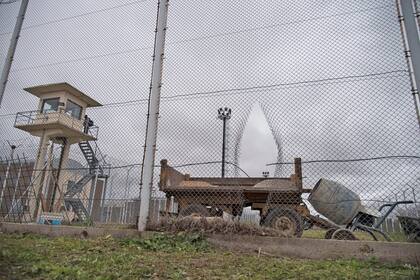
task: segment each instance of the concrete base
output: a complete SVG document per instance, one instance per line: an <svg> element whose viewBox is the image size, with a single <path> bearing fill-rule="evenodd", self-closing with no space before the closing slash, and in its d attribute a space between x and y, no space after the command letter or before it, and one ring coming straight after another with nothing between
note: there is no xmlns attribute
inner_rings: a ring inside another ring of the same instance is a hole
<svg viewBox="0 0 420 280"><path fill-rule="evenodd" d="M117 238L130 237L137 237L145 235L145 233L141 233L136 230L132 229L114 229L108 228L86 227L73 226L55 225L29 224L7 223L0 223L0 232L7 233L31 233L40 234L52 237L64 236L79 237L83 238L105 236L110 235Z"/></svg>
<svg viewBox="0 0 420 280"><path fill-rule="evenodd" d="M375 258L380 261L396 263L406 263L416 265L420 265L420 243L381 242L369 241L326 240L322 239L292 238L265 237L257 236L246 236L212 235L207 239L212 245L226 249L247 253L251 252L269 256L314 259L322 260L325 259L346 259L353 258L363 260Z"/></svg>

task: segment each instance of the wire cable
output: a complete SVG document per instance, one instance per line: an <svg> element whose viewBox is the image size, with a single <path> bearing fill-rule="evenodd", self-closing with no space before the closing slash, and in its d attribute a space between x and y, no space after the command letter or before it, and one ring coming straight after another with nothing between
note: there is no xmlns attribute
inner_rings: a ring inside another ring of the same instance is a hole
<svg viewBox="0 0 420 280"><path fill-rule="evenodd" d="M335 14L329 16L317 17L303 20L293 21L283 23L252 28L240 30L229 32L219 33L211 35L201 36L188 39L184 39L176 41L166 43L166 45L173 45L190 42L220 37L229 36L237 34L251 32L261 30L302 23L310 21L336 17L341 16L352 14L361 13L372 10L383 8L390 6L390 5L383 6L372 8L348 12ZM60 65L64 64L77 62L99 58L112 56L116 55L136 52L146 50L150 50L154 47L139 47L141 48L136 48L101 54L60 61L44 64L32 66L24 67L16 69L11 70L11 72L16 72L32 70L47 67ZM145 0L141 1L130 2L129 4L140 2L145 2ZM0 33L0 36L6 34L10 34L8 33ZM73 18L79 16L74 16L65 19ZM44 24L40 24L36 26L46 25ZM125 5L115 6L116 7L124 6ZM29 27L23 28L23 30L28 28Z"/></svg>
<svg viewBox="0 0 420 280"><path fill-rule="evenodd" d="M366 78L363 80L375 79L381 76L386 75L398 73L402 73L406 74L408 70L396 70L392 71L382 72L376 73L372 73L361 75L354 75L344 76L333 78L329 78L286 83L282 83L267 85L237 88L224 89L213 91L207 91L190 93L174 95L170 96L162 96L161 99L162 101L175 100L184 100L190 98L197 98L210 96L222 94L227 95L233 95L244 92L248 93L252 93L257 91L273 89L286 86L309 86L313 84L333 82L334 81L341 81L349 79L357 79ZM96 107L91 109L100 109L104 107L110 106L127 105L131 104L147 102L149 100L146 98L142 99L138 99L126 101L118 102L106 103L101 107Z"/></svg>
<svg viewBox="0 0 420 280"><path fill-rule="evenodd" d="M251 93L256 91L274 89L279 87L290 86L309 86L313 84L333 82L334 81L342 81L347 82L344 80L367 78L366 80L370 79L374 79L382 76L391 74L402 73L406 74L408 70L396 70L384 72L372 73L361 75L354 75L344 76L333 78L329 78L286 83L280 83L268 85L254 86L250 87L234 88L224 89L213 91L194 92L194 93L181 94L170 96L162 96L161 99L162 101L171 100L176 100L178 99L183 100L189 98L197 98L210 96L218 94L231 95L242 93L242 92ZM100 107L91 108L92 110L96 110L109 107L116 107L135 104L144 103L148 103L148 98L144 98L140 99L137 99L125 101L105 103ZM0 115L0 119L2 117L15 116L17 113L8 113Z"/></svg>
<svg viewBox="0 0 420 280"><path fill-rule="evenodd" d="M347 159L341 159L343 160L337 159L328 159L316 160L304 161L300 162L303 164L320 163L339 163L356 162L371 161L376 160L397 159L420 159L420 156L408 155L393 155L391 156L373 157L367 158ZM266 166L279 165L279 164L284 165L290 165L295 163L293 162L279 162L275 163L272 163L266 164Z"/></svg>
<svg viewBox="0 0 420 280"><path fill-rule="evenodd" d="M69 63L73 63L77 62L90 60L98 58L124 54L127 54L139 51L153 49L150 47L139 47L141 48L136 48L132 49L113 52L102 54L100 54L73 59L59 61L45 64L38 65L19 68L9 71L14 73L19 72L31 70L48 67L52 66L56 66Z"/></svg>
<svg viewBox="0 0 420 280"><path fill-rule="evenodd" d="M134 1L114 6L97 10L92 11L80 14L62 18L37 24L22 27L22 30L26 30L28 29L35 28L48 25L66 21L69 20L83 17L112 10L124 7L130 6L136 4L146 2L150 0L137 0L139 1ZM3 32L5 33L0 33L0 37L1 36L13 33L11 32ZM4 3L7 4L9 3Z"/></svg>
<svg viewBox="0 0 420 280"><path fill-rule="evenodd" d="M326 19L343 16L363 13L369 11L381 9L395 5L393 4L389 4L387 5L379 6L377 7L358 10L353 11L334 14L326 16L323 16L306 19L292 21L288 22L269 25L245 29L229 32L213 34L213 35L202 36L188 39L178 40L180 41L169 42L168 45L173 45L177 44L197 41L202 40L228 36L233 35L250 32L281 27L291 25Z"/></svg>

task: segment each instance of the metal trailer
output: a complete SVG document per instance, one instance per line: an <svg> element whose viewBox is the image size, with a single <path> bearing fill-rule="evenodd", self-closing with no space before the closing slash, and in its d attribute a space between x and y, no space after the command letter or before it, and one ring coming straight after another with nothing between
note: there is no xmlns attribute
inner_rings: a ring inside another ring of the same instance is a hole
<svg viewBox="0 0 420 280"><path fill-rule="evenodd" d="M175 201L178 206L177 215L182 216L194 215L207 216L222 216L224 211L234 216L241 216L244 207L249 207L253 210L260 210L261 225L273 227L283 232L288 236L300 237L306 224L311 218L309 210L302 200L302 193L309 193L311 189L303 189L302 184L302 176L301 159L297 157L294 161L295 172L288 178L244 177L223 178L217 177L192 177L188 174L184 174L169 166L167 160L162 160L160 178L159 189L167 195L166 213L169 213Z"/></svg>

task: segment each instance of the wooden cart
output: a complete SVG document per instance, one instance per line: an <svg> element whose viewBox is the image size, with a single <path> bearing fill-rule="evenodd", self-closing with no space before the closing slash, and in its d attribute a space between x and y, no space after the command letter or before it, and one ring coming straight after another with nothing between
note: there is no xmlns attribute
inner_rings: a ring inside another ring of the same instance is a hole
<svg viewBox="0 0 420 280"><path fill-rule="evenodd" d="M162 160L159 188L167 195L167 212L171 207L171 203L176 202L178 206L178 216L194 215L207 216L220 216L225 212L235 216L241 216L244 207L251 207L251 209L260 211L262 225L274 227L282 231L287 235L301 237L304 227L304 222L310 219L310 214L307 206L303 203L301 195L306 192L310 192L310 189L302 189L302 179L301 158L296 158L294 162L295 173L288 178L245 177L247 178L192 177L188 174L183 174L169 166L167 160Z"/></svg>

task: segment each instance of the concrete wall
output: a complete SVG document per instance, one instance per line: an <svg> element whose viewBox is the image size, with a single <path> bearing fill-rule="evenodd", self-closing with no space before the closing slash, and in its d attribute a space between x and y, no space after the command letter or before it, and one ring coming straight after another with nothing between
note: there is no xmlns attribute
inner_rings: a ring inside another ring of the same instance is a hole
<svg viewBox="0 0 420 280"><path fill-rule="evenodd" d="M366 260L374 258L380 261L398 263L407 263L418 266L420 258L420 243L414 243L386 242L364 241L330 240L318 239L296 238L284 238L272 237L250 236L224 235L213 235L208 238L209 242L216 246L231 250L248 253L252 252L270 256L312 259L333 259L352 258Z"/></svg>

